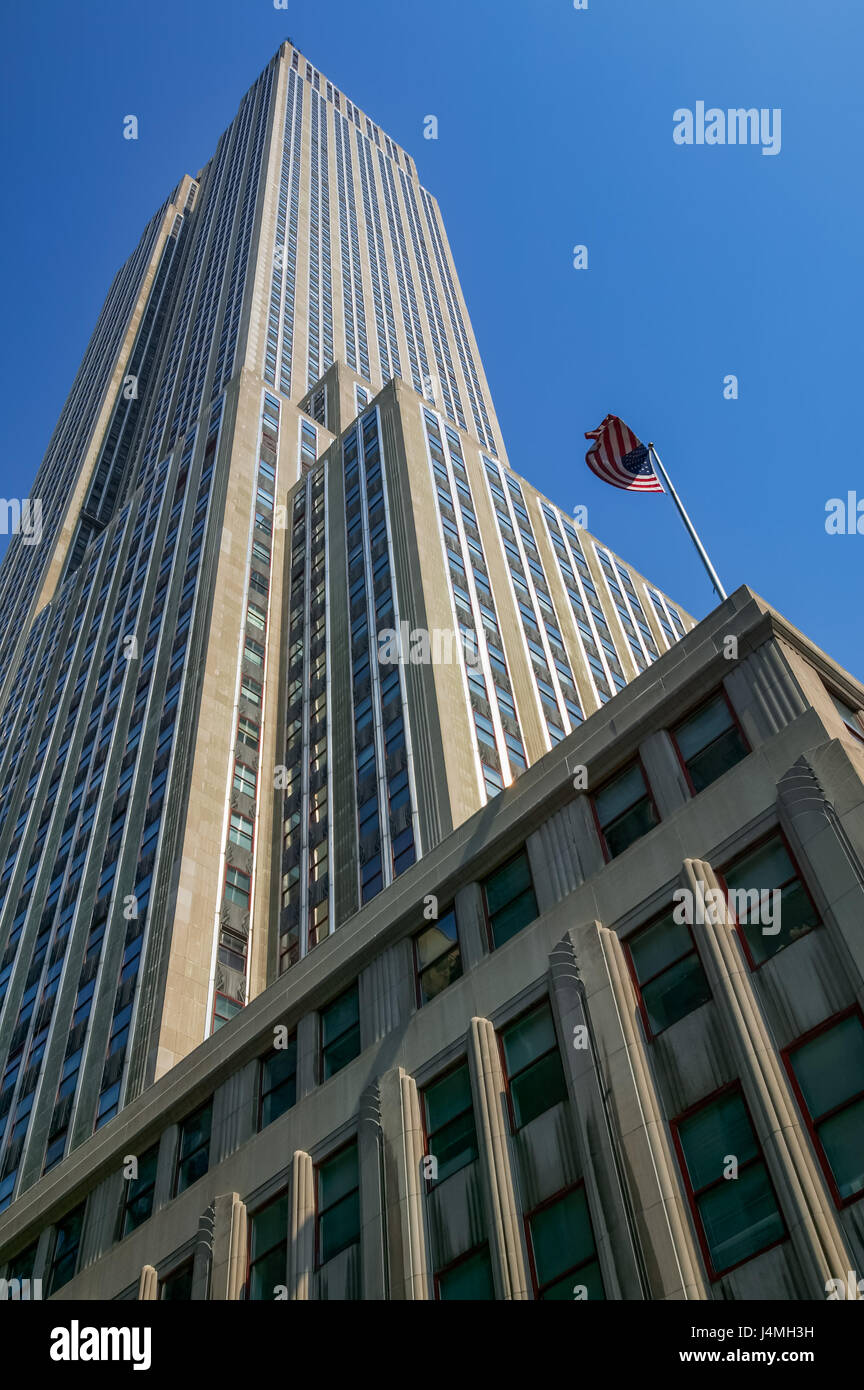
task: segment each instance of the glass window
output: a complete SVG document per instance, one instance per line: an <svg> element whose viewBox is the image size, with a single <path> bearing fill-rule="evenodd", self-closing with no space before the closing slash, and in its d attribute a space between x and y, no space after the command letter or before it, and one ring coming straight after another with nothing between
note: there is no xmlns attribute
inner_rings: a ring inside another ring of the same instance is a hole
<svg viewBox="0 0 864 1390"><path fill-rule="evenodd" d="M723 875L731 910L736 918L752 963L757 966L819 925L818 916L779 834L755 850L747 853L725 869Z"/></svg>
<svg viewBox="0 0 864 1390"><path fill-rule="evenodd" d="M190 1301L192 1296L193 1270L193 1263L191 1260L185 1263L160 1282L160 1298L165 1301Z"/></svg>
<svg viewBox="0 0 864 1390"><path fill-rule="evenodd" d="M595 793L593 800L608 857L614 858L658 824L658 818L639 763L634 763Z"/></svg>
<svg viewBox="0 0 864 1390"><path fill-rule="evenodd" d="M864 726L861 721L861 716L849 704L833 693L829 692L835 708L849 731L858 739L864 741Z"/></svg>
<svg viewBox="0 0 864 1390"><path fill-rule="evenodd" d="M687 1015L711 998L711 992L688 924L675 922L671 913L637 933L625 943L631 958L649 1031L654 1036Z"/></svg>
<svg viewBox="0 0 864 1390"><path fill-rule="evenodd" d="M237 812L232 812L230 818L229 839L242 848L251 850L253 842L253 822Z"/></svg>
<svg viewBox="0 0 864 1390"><path fill-rule="evenodd" d="M492 942L498 948L537 917L538 909L527 854L522 851L486 879L482 885Z"/></svg>
<svg viewBox="0 0 864 1390"><path fill-rule="evenodd" d="M467 1064L463 1064L426 1088L424 1095L428 1154L437 1160L436 1182L440 1182L476 1159L478 1152L469 1070Z"/></svg>
<svg viewBox="0 0 864 1390"><path fill-rule="evenodd" d="M502 1039L514 1125L518 1129L567 1098L567 1089L551 1011L548 1002L544 1003L502 1030Z"/></svg>
<svg viewBox="0 0 864 1390"><path fill-rule="evenodd" d="M254 721L245 716L241 716L238 723L238 738L245 745L257 750L259 746L260 738L260 732L259 725Z"/></svg>
<svg viewBox="0 0 864 1390"><path fill-rule="evenodd" d="M48 1279L48 1293L49 1297L69 1282L75 1275L84 1222L85 1204L83 1203L58 1222L56 1227L54 1247Z"/></svg>
<svg viewBox="0 0 864 1390"><path fill-rule="evenodd" d="M254 798L256 789L256 772L243 764L237 763L234 771L233 788L236 792Z"/></svg>
<svg viewBox="0 0 864 1390"><path fill-rule="evenodd" d="M260 1128L266 1127L296 1104L297 1039L294 1035L288 1039L285 1048L275 1048L261 1060L261 1081Z"/></svg>
<svg viewBox="0 0 864 1390"><path fill-rule="evenodd" d="M178 1195L184 1191L208 1171L209 1165L209 1152L212 1121L212 1100L181 1123L177 1166L174 1185L174 1196Z"/></svg>
<svg viewBox="0 0 864 1390"><path fill-rule="evenodd" d="M785 1229L766 1167L741 1092L734 1090L706 1103L676 1123L674 1127L696 1217L706 1246L711 1270L714 1277L755 1256L784 1237ZM737 1161L737 1178L726 1177L731 1157Z"/></svg>
<svg viewBox="0 0 864 1390"><path fill-rule="evenodd" d="M576 1299L603 1300L605 1296L584 1188L579 1188L546 1204L528 1217L536 1299L547 1301L572 1301Z"/></svg>
<svg viewBox="0 0 864 1390"><path fill-rule="evenodd" d="M672 731L676 743L694 791L698 793L747 756L749 749L736 723L725 697L721 693L702 706Z"/></svg>
<svg viewBox="0 0 864 1390"><path fill-rule="evenodd" d="M428 1003L462 975L461 953L458 938L455 909L451 909L414 937L415 966L417 974L419 996L421 1005Z"/></svg>
<svg viewBox="0 0 864 1390"><path fill-rule="evenodd" d="M322 1265L346 1248L360 1241L359 1173L357 1147L355 1142L318 1167L318 1266Z"/></svg>
<svg viewBox="0 0 864 1390"><path fill-rule="evenodd" d="M226 875L225 900L247 909L249 905L251 879L249 875L234 867L228 867Z"/></svg>
<svg viewBox="0 0 864 1390"><path fill-rule="evenodd" d="M360 1053L359 996L356 983L321 1012L321 1069L322 1081L326 1080L344 1067Z"/></svg>
<svg viewBox="0 0 864 1390"><path fill-rule="evenodd" d="M444 1301L493 1301L495 1297L493 1275L488 1246L484 1245L455 1264L437 1274L436 1281L437 1299Z"/></svg>
<svg viewBox="0 0 864 1390"><path fill-rule="evenodd" d="M288 1228L289 1222L289 1200L287 1193L250 1216L250 1256L248 1286L249 1301L266 1301L275 1299L278 1290L286 1285L287 1276Z"/></svg>
<svg viewBox="0 0 864 1390"><path fill-rule="evenodd" d="M243 1006L242 1002L218 992L216 992L214 1002L213 1033L217 1030L242 1010Z"/></svg>
<svg viewBox="0 0 864 1390"><path fill-rule="evenodd" d="M121 1239L134 1230L150 1217L153 1211L158 1153L158 1144L150 1148L138 1161L138 1177L126 1181L120 1234Z"/></svg>
<svg viewBox="0 0 864 1390"><path fill-rule="evenodd" d="M836 1195L844 1203L864 1193L864 1026L860 1016L855 1012L789 1050L789 1058L799 1097Z"/></svg>

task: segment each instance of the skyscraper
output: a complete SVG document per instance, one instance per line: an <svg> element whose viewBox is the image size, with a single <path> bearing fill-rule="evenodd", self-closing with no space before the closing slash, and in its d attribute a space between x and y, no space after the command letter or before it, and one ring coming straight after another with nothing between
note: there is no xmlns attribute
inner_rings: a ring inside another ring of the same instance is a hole
<svg viewBox="0 0 864 1390"><path fill-rule="evenodd" d="M693 621L510 469L438 206L420 183L413 160L287 43L251 88L205 169L179 181L115 280L32 491L44 507L41 543L14 538L0 576L0 1003L0 1209L4 1208L459 827L683 636Z"/></svg>

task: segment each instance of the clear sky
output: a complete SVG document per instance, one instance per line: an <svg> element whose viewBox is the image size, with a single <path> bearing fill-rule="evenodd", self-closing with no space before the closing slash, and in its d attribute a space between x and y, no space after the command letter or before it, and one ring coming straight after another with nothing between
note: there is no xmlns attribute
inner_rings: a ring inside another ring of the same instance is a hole
<svg viewBox="0 0 864 1390"><path fill-rule="evenodd" d="M0 496L26 496L110 283L153 212L181 175L201 168L246 90L286 36L416 158L421 179L439 198L513 467L565 508L587 504L589 528L699 617L712 607L713 593L668 498L626 495L596 480L584 466L584 433L612 411L659 449L729 591L745 581L853 673L864 675L861 608L864 534L826 535L826 502L853 489L864 502L864 465L849 434L860 400L864 5L856 0L592 0L580 11L569 0L290 0L285 10L266 0L77 0L5 5L0 27L5 265ZM781 151L770 157L754 146L675 144L673 112L708 107L782 110ZM140 120L137 143L121 138L128 113ZM424 118L438 116L439 140L424 140ZM724 400L724 378L738 377L738 400ZM588 247L588 269L572 266L577 244Z"/></svg>

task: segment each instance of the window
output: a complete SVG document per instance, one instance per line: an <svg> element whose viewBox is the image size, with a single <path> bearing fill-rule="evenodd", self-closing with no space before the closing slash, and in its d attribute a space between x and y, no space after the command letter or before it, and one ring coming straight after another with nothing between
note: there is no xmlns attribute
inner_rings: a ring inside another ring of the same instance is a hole
<svg viewBox="0 0 864 1390"><path fill-rule="evenodd" d="M319 1267L350 1246L359 1242L360 1231L359 1176L357 1145L354 1143L317 1168L317 1263Z"/></svg>
<svg viewBox="0 0 864 1390"><path fill-rule="evenodd" d="M785 1227L762 1155L741 1093L736 1087L708 1100L673 1123L673 1134L709 1273L714 1279L785 1238ZM726 1179L729 1155L737 1159L737 1179Z"/></svg>
<svg viewBox="0 0 864 1390"><path fill-rule="evenodd" d="M455 909L451 909L440 918L413 938L415 962L418 986L418 998L421 1005L428 1003L462 975L461 953L458 939Z"/></svg>
<svg viewBox="0 0 864 1390"><path fill-rule="evenodd" d="M241 715L238 724L238 740L248 747L258 750L260 739L260 730L257 722Z"/></svg>
<svg viewBox="0 0 864 1390"><path fill-rule="evenodd" d="M160 1296L163 1301L190 1301L192 1296L193 1270L193 1262L190 1260L162 1280L160 1286Z"/></svg>
<svg viewBox="0 0 864 1390"><path fill-rule="evenodd" d="M360 1054L359 995L356 983L321 1012L320 1024L321 1030L321 1080L327 1080Z"/></svg>
<svg viewBox="0 0 864 1390"><path fill-rule="evenodd" d="M444 1301L495 1301L493 1273L488 1248L485 1244L436 1274L435 1284L437 1299Z"/></svg>
<svg viewBox="0 0 864 1390"><path fill-rule="evenodd" d="M54 1246L48 1281L48 1293L49 1297L69 1282L75 1275L83 1228L85 1204L83 1203L57 1223Z"/></svg>
<svg viewBox="0 0 864 1390"><path fill-rule="evenodd" d="M426 1088L424 1098L427 1142L427 1153L437 1161L436 1181L440 1182L476 1160L478 1152L469 1070L467 1064L463 1064Z"/></svg>
<svg viewBox="0 0 864 1390"><path fill-rule="evenodd" d="M158 1143L148 1150L138 1161L138 1176L127 1180L124 1195L120 1232L121 1239L136 1229L151 1216L153 1210L158 1154Z"/></svg>
<svg viewBox="0 0 864 1390"><path fill-rule="evenodd" d="M232 812L230 818L229 839L242 848L251 850L253 842L253 822L237 812Z"/></svg>
<svg viewBox="0 0 864 1390"><path fill-rule="evenodd" d="M577 1295L590 1300L603 1300L605 1296L584 1186L580 1187L542 1205L527 1217L530 1259L536 1299L546 1301L572 1301Z"/></svg>
<svg viewBox="0 0 864 1390"><path fill-rule="evenodd" d="M250 1255L248 1285L248 1297L250 1301L267 1301L275 1298L277 1289L285 1285L287 1277L289 1199L287 1193L250 1216Z"/></svg>
<svg viewBox="0 0 864 1390"><path fill-rule="evenodd" d="M823 1024L789 1049L786 1058L797 1097L836 1201L843 1205L860 1197L864 1191L864 1027L860 1014L853 1012L838 1020Z"/></svg>
<svg viewBox="0 0 864 1390"><path fill-rule="evenodd" d="M250 899L250 891L251 879L249 875L234 867L228 867L226 874L225 896L226 900L244 908L248 908Z"/></svg>
<svg viewBox="0 0 864 1390"><path fill-rule="evenodd" d="M256 774L254 770L237 762L234 769L233 790L254 799L256 788Z"/></svg>
<svg viewBox="0 0 864 1390"><path fill-rule="evenodd" d="M829 692L835 708L846 727L857 739L864 741L864 725L862 725L861 718L857 711L833 692Z"/></svg>
<svg viewBox="0 0 864 1390"><path fill-rule="evenodd" d="M545 1002L502 1030L501 1036L514 1129L520 1129L567 1097L567 1089L551 1011L549 1003Z"/></svg>
<svg viewBox="0 0 864 1390"><path fill-rule="evenodd" d="M217 1030L242 1010L243 1006L242 1002L217 992L214 999L213 1032Z"/></svg>
<svg viewBox="0 0 864 1390"><path fill-rule="evenodd" d="M746 854L724 870L723 877L731 910L737 919L745 950L752 966L758 966L817 926L819 918L781 837L777 835L757 849Z"/></svg>
<svg viewBox="0 0 864 1390"><path fill-rule="evenodd" d="M672 912L639 931L625 942L638 988L646 1028L651 1036L655 1036L696 1009L711 998L711 991L695 946L690 927L685 923L676 923Z"/></svg>
<svg viewBox="0 0 864 1390"><path fill-rule="evenodd" d="M209 1153L212 1119L212 1101L209 1102L183 1121L180 1128L180 1137L177 1164L173 1189L173 1196L179 1195L206 1173L209 1167Z"/></svg>
<svg viewBox="0 0 864 1390"><path fill-rule="evenodd" d="M244 658L256 667L263 667L266 652L265 646L251 638L247 637L244 646Z"/></svg>
<svg viewBox="0 0 864 1390"><path fill-rule="evenodd" d="M262 1059L261 1069L259 1128L264 1128L290 1109L296 1102L297 1041L295 1035L288 1039L285 1048L275 1048Z"/></svg>
<svg viewBox="0 0 864 1390"><path fill-rule="evenodd" d="M607 859L614 858L660 822L640 764L636 762L600 789L592 799Z"/></svg>
<svg viewBox="0 0 864 1390"><path fill-rule="evenodd" d="M260 683L250 676L244 674L242 677L241 688L241 695L248 701L256 706L260 706L261 702L261 694L262 688Z"/></svg>
<svg viewBox="0 0 864 1390"><path fill-rule="evenodd" d="M698 793L747 756L750 750L737 724L730 706L724 695L720 694L702 706L693 714L671 731L693 792Z"/></svg>
<svg viewBox="0 0 864 1390"><path fill-rule="evenodd" d="M482 884L487 918L492 944L498 948L537 917L538 909L527 854L522 851L488 877Z"/></svg>

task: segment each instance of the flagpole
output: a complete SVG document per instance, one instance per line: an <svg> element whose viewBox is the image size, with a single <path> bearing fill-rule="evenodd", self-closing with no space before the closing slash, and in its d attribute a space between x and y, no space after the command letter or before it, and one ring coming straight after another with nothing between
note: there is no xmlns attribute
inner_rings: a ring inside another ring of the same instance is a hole
<svg viewBox="0 0 864 1390"><path fill-rule="evenodd" d="M653 443L649 443L648 450L669 492L694 543L711 581L713 587L721 600L725 601L728 597L702 543L655 449Z"/></svg>

